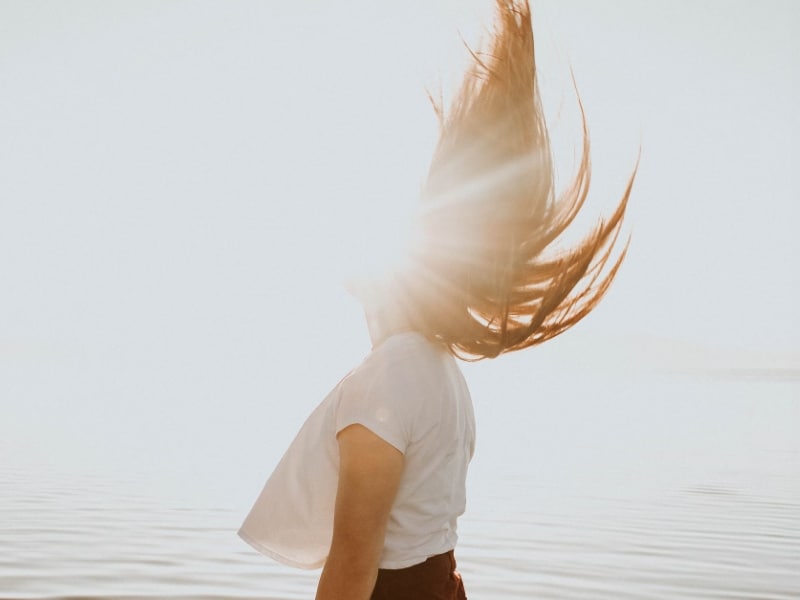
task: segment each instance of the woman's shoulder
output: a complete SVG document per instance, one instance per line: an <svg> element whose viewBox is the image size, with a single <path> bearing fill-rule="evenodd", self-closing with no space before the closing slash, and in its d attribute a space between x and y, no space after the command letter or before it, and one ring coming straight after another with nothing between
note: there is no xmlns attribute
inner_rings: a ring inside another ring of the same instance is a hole
<svg viewBox="0 0 800 600"><path fill-rule="evenodd" d="M441 371L445 350L419 333L412 331L398 333L389 337L369 354L360 365L353 370L348 377L350 385L362 383L369 385L379 379L388 382L402 380L406 382L413 381L421 382Z"/></svg>
<svg viewBox="0 0 800 600"><path fill-rule="evenodd" d="M367 360L373 367L392 368L392 370L399 370L410 369L416 371L423 371L438 364L442 359L443 348L430 340L422 334L415 331L406 331L394 335L388 338L370 354Z"/></svg>

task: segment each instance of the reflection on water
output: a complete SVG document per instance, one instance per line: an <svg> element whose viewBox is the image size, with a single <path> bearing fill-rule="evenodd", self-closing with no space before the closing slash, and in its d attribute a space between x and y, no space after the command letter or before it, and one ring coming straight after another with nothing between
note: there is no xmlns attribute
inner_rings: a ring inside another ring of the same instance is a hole
<svg viewBox="0 0 800 600"><path fill-rule="evenodd" d="M469 521L461 556L475 564L482 577L473 582L474 597L559 598L797 598L800 593L800 503L753 496L716 488L685 489L653 502L595 501L592 506L544 514Z"/></svg>
<svg viewBox="0 0 800 600"><path fill-rule="evenodd" d="M470 507L462 522L458 557L471 599L518 598L622 599L627 598L703 598L800 599L800 498L798 494L798 388L796 380L780 388L764 384L749 387L750 402L731 402L713 410L740 410L742 418L774 424L755 448L753 438L744 452L733 437L715 436L706 456L691 455L703 446L693 437L710 435L708 429L685 427L673 447L690 449L656 459L646 440L658 439L658 431L636 431L643 422L632 421L628 432L617 424L618 435L627 438L618 455L600 448L597 465L614 463L608 468L577 469L574 456L559 456L559 445L539 435L537 449L550 455L540 463L522 460L501 471L478 467L471 481ZM0 469L0 598L236 598L311 599L318 574L283 568L253 552L235 536L243 511L224 506L211 509L166 502L142 488L130 493L130 484L5 464ZM757 416L766 396L782 396L767 409L768 417Z"/></svg>
<svg viewBox="0 0 800 600"><path fill-rule="evenodd" d="M3 471L0 541L0 598L138 597L159 598L244 597L307 598L313 577L306 573L283 572L250 551L234 536L241 515L230 509L201 509L185 507L164 507L142 495L118 495L111 486L92 481L56 478L52 473L39 473L40 480L32 481L29 473L11 469Z"/></svg>

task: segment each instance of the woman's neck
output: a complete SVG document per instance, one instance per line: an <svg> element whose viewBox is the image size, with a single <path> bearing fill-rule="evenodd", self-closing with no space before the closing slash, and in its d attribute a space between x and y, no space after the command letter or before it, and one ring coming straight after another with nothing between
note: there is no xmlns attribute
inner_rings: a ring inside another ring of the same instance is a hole
<svg viewBox="0 0 800 600"><path fill-rule="evenodd" d="M365 311L366 320L373 349L376 348L388 338L400 333L415 331L409 318L401 310L387 310L384 306L382 309L373 311Z"/></svg>

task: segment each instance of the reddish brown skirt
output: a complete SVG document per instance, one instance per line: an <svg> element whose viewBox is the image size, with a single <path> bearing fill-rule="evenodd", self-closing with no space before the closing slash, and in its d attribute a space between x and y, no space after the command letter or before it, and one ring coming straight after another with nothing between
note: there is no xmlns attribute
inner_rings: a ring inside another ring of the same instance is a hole
<svg viewBox="0 0 800 600"><path fill-rule="evenodd" d="M466 600L465 589L460 575L456 570L456 562L452 551L431 557L424 562L410 567L399 569L379 569L376 585L371 596L371 600Z"/></svg>

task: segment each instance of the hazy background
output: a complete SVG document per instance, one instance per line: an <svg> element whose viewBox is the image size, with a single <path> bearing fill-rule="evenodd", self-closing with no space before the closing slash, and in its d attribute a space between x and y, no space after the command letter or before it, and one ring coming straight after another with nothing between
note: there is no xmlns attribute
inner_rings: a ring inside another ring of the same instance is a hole
<svg viewBox="0 0 800 600"><path fill-rule="evenodd" d="M370 348L359 307L341 288L342 277L394 233L419 189L437 135L425 88L451 95L467 57L458 34L475 46L493 13L490 0L399 2L17 1L0 1L0 460L13 465L49 466L66 473L108 473L159 493L197 495L204 501L246 507L308 412ZM592 394L608 372L658 377L678 371L798 373L800 287L797 179L800 88L800 3L789 1L550 1L533 2L540 77L563 181L569 176L578 139L577 106L568 73L572 66L589 121L595 170L585 226L617 202L642 146L642 156L627 225L633 237L628 258L604 304L584 323L550 345L508 359L466 367L484 432L513 422L515 404L561 402L552 374L563 372L572 393ZM501 439L484 436L478 466L502 459ZM536 374L548 373L548 389L536 390ZM648 397L629 408L646 412Z"/></svg>

